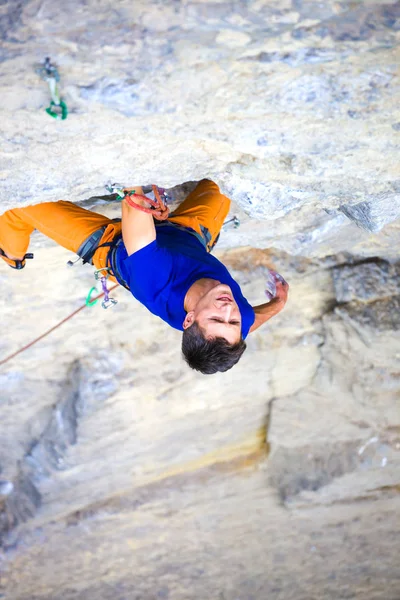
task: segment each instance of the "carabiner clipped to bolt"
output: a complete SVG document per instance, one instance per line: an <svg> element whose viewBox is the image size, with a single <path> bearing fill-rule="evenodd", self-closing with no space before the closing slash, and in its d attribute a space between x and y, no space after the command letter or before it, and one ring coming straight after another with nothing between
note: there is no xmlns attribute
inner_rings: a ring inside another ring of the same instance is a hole
<svg viewBox="0 0 400 600"><path fill-rule="evenodd" d="M240 221L238 217L236 216L235 216L223 223L222 227L224 230L228 228L230 228L237 229L240 225Z"/></svg>
<svg viewBox="0 0 400 600"><path fill-rule="evenodd" d="M125 196L134 194L136 190L132 189L128 191L124 191L124 186L119 183L113 183L110 179L105 185L105 189L111 194L117 194L117 200L123 200ZM155 186L156 187L161 198L165 205L173 201L172 195L168 194L166 189L161 187ZM142 190L143 194L147 196L152 200L156 199L152 185L146 185L142 186Z"/></svg>
<svg viewBox="0 0 400 600"><path fill-rule="evenodd" d="M68 114L68 110L66 105L61 99L58 105L52 100L50 103L49 107L45 109L46 113L50 115L52 117L56 119L60 119L62 120L66 119Z"/></svg>
<svg viewBox="0 0 400 600"><path fill-rule="evenodd" d="M51 97L51 101L49 107L45 109L50 116L56 119L66 120L68 114L68 110L65 102L60 97L58 89L58 85L60 78L57 68L50 62L50 58L46 57L44 64L35 69L36 73L45 81L48 83Z"/></svg>
<svg viewBox="0 0 400 600"><path fill-rule="evenodd" d="M122 184L116 183L112 183L110 179L105 186L105 189L111 194L117 194L118 198L116 199L121 200L125 197L126 193L124 191L124 187Z"/></svg>

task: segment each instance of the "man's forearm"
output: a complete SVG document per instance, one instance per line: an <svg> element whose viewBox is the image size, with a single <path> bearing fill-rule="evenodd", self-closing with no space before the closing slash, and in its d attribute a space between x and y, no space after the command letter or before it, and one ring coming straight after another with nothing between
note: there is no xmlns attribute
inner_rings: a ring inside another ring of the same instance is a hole
<svg viewBox="0 0 400 600"><path fill-rule="evenodd" d="M250 330L250 332L255 330L271 318L280 312L284 308L285 304L285 300L278 298L273 298L270 302L255 306L253 308L255 315L255 320Z"/></svg>
<svg viewBox="0 0 400 600"><path fill-rule="evenodd" d="M122 233L123 241L129 255L133 254L146 246L156 239L156 232L154 222L153 215L142 211L130 206L124 201L122 201ZM148 205L143 200L135 198L135 202L146 207ZM134 188L138 194L142 193L141 187Z"/></svg>

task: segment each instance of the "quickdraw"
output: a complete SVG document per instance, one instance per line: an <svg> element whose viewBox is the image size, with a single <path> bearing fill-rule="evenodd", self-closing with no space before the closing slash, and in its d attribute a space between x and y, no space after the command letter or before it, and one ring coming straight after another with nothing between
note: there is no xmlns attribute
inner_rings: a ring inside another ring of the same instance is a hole
<svg viewBox="0 0 400 600"><path fill-rule="evenodd" d="M45 110L48 115L56 119L66 120L68 114L68 110L65 102L60 97L58 88L58 84L60 80L60 76L56 67L50 62L50 58L48 56L40 67L36 68L36 72L42 79L48 83L51 97L50 105Z"/></svg>
<svg viewBox="0 0 400 600"><path fill-rule="evenodd" d="M102 294L104 295L104 299L101 305L103 309L106 309L116 304L117 304L117 300L109 296L109 291L107 287L107 279L109 278L110 268L102 268L95 270L94 275L96 281L100 281L102 288ZM99 298L92 299L93 294L96 293L98 294L97 286L93 286L90 290L87 296L85 301L85 305L89 307L94 306L97 302Z"/></svg>

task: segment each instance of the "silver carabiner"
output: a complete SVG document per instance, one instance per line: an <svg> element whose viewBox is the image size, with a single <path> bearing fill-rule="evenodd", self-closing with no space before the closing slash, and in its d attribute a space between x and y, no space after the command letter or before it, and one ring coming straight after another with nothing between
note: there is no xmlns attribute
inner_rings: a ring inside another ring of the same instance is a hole
<svg viewBox="0 0 400 600"><path fill-rule="evenodd" d="M108 267L103 267L105 268L101 268L94 271L94 276L96 280L96 281L100 281L103 277L106 279L108 279L110 272L111 274L111 269ZM104 272L105 274L105 275L103 274Z"/></svg>
<svg viewBox="0 0 400 600"><path fill-rule="evenodd" d="M105 185L105 189L111 194L117 194L120 198L124 198L125 194L123 185L119 183L113 183L110 179Z"/></svg>
<svg viewBox="0 0 400 600"><path fill-rule="evenodd" d="M110 298L106 299L103 300L101 305L103 309L107 309L112 306L116 304L117 304L117 300L114 299L114 298L108 297Z"/></svg>

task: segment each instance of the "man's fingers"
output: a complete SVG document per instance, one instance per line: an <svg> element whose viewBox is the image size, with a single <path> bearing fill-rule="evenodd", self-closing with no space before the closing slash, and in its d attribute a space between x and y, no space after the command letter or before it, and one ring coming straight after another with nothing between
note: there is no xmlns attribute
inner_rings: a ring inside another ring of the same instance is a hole
<svg viewBox="0 0 400 600"><path fill-rule="evenodd" d="M286 289L287 287L288 289L289 285L286 281L286 280L283 279L282 281L280 280L278 280L276 285L279 286L281 286Z"/></svg>
<svg viewBox="0 0 400 600"><path fill-rule="evenodd" d="M273 270L270 270L271 273L276 283L280 283L284 286L288 286L288 284L286 281L280 274Z"/></svg>

